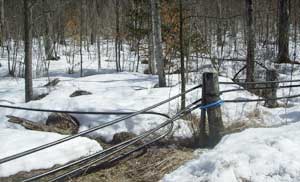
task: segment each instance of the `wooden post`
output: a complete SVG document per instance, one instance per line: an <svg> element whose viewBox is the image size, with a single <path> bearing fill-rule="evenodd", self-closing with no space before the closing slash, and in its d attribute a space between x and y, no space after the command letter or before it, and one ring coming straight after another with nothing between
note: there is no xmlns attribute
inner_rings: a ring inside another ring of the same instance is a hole
<svg viewBox="0 0 300 182"><path fill-rule="evenodd" d="M271 89L266 89L265 93L266 99L273 99L277 97L277 91L278 83L267 83L266 85L267 87L271 87ZM271 69L273 70L267 70L266 75L266 81L278 81L278 77L277 73L275 69ZM264 106L271 108L279 107L278 106L278 104L276 100L266 100L264 104Z"/></svg>
<svg viewBox="0 0 300 182"><path fill-rule="evenodd" d="M206 111L205 109L201 109L201 115L199 127L200 127L199 132L199 147L206 147L208 142L208 137L206 129L207 128ZM207 101L206 103L205 94L205 83L203 79L202 90L202 105L206 105Z"/></svg>
<svg viewBox="0 0 300 182"><path fill-rule="evenodd" d="M209 146L213 146L217 144L220 140L222 136L223 130L224 132L224 127L222 119L221 107L219 106L215 106L213 107L207 108L207 112L209 128L209 142ZM210 104L216 102L220 100L219 93L219 88L218 77L217 73L207 73L207 72L203 74L203 80L204 90L205 88L204 93L205 104Z"/></svg>

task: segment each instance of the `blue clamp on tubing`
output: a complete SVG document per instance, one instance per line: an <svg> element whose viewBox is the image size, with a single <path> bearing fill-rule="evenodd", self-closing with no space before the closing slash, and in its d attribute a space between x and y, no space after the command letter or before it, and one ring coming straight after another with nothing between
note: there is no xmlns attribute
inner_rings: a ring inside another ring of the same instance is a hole
<svg viewBox="0 0 300 182"><path fill-rule="evenodd" d="M224 102L223 100L219 100L217 101L206 105L200 106L199 105L199 109L205 109L205 110L209 108L220 106L225 103Z"/></svg>

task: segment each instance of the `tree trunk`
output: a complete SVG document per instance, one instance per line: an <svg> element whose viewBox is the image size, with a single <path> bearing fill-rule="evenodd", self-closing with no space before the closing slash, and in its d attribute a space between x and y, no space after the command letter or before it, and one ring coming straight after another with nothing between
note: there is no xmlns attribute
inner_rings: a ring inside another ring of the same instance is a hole
<svg viewBox="0 0 300 182"><path fill-rule="evenodd" d="M151 0L152 28L152 34L154 50L154 57L156 64L158 74L159 78L159 87L165 87L166 85L166 80L165 76L164 65L162 57L163 57L162 52L162 46L161 27L161 23L160 12L159 7L160 9L159 0Z"/></svg>
<svg viewBox="0 0 300 182"><path fill-rule="evenodd" d="M0 46L3 46L4 40L5 42L4 38L5 40L4 36L5 38L4 31L5 33L4 26L5 21L4 16L4 0L0 0Z"/></svg>
<svg viewBox="0 0 300 182"><path fill-rule="evenodd" d="M180 55L180 63L181 67L180 71L181 75L181 93L184 93L186 89L185 69L184 59L184 55L183 34L183 22L182 5L182 0L179 0L179 4L180 22ZM181 98L181 110L185 109L185 102L186 98L185 95L182 95Z"/></svg>
<svg viewBox="0 0 300 182"><path fill-rule="evenodd" d="M120 30L119 23L120 25L119 8L119 4L120 6L119 0L116 0L115 6L116 20L116 29L115 46L116 68L117 72L121 71L120 64Z"/></svg>
<svg viewBox="0 0 300 182"><path fill-rule="evenodd" d="M7 58L8 62L8 69L9 75L14 76L14 75L11 68L11 58L10 60L11 56L10 52L11 46L10 48L10 43L6 46L7 50L7 52L8 60Z"/></svg>
<svg viewBox="0 0 300 182"><path fill-rule="evenodd" d="M43 1L44 5L44 20L45 32L44 39L45 55L47 60L52 60L54 57L53 52L54 54L54 47L51 36L52 34L52 29L51 16L48 8L49 6L47 0L45 0Z"/></svg>
<svg viewBox="0 0 300 182"><path fill-rule="evenodd" d="M278 46L279 50L278 54L278 58L277 62L280 63L287 63L291 62L290 58L289 57L289 6L290 0L278 0L279 12L278 33L279 33Z"/></svg>
<svg viewBox="0 0 300 182"><path fill-rule="evenodd" d="M59 43L63 45L67 44L66 43L65 38L65 17L64 12L62 7L63 5L63 1L65 0L60 0L60 6L59 21L59 28L58 26L59 32L58 31Z"/></svg>
<svg viewBox="0 0 300 182"><path fill-rule="evenodd" d="M96 0L94 2L95 4L97 17L94 23L95 23L95 27L96 26L94 31L96 35L95 35L97 39L96 38L97 43L97 47L98 63L98 71L100 71L101 67L101 36L100 38L101 30L101 12L100 12L101 10L99 5Z"/></svg>
<svg viewBox="0 0 300 182"><path fill-rule="evenodd" d="M85 0L81 0L80 15L80 77L84 76L83 75L83 49L82 51L83 47L82 42L83 42L83 38L84 24L84 20L85 14L84 14L85 9L84 7L86 2Z"/></svg>
<svg viewBox="0 0 300 182"><path fill-rule="evenodd" d="M148 36L148 54L149 52L148 57L149 55L148 60L148 64L149 72L150 74L154 74L156 73L155 68L154 55L153 36L153 32L151 31L149 31ZM149 27L152 27L152 17L149 17L148 21L149 25ZM151 6L150 4L150 8L151 10Z"/></svg>
<svg viewBox="0 0 300 182"><path fill-rule="evenodd" d="M253 19L253 1L251 0L246 0L246 9L247 33L246 38L247 36L247 63L246 76L246 80L247 82L251 82L254 81L254 76L255 72L254 68L255 64L254 65L255 54L255 50L254 52L255 46L255 37Z"/></svg>
<svg viewBox="0 0 300 182"><path fill-rule="evenodd" d="M97 37L97 48L98 62L98 71L100 71L101 67L101 44L99 34Z"/></svg>
<svg viewBox="0 0 300 182"><path fill-rule="evenodd" d="M24 36L25 56L25 60L24 58L25 66L25 101L28 102L31 100L32 100L33 95L32 80L32 9L31 5L30 0L23 0L24 4Z"/></svg>
<svg viewBox="0 0 300 182"><path fill-rule="evenodd" d="M137 61L136 72L138 72L140 60L140 42L138 39L137 46Z"/></svg>
<svg viewBox="0 0 300 182"><path fill-rule="evenodd" d="M217 23L217 46L221 46L223 45L222 36L222 18L221 20L222 16L222 2L221 0L217 0L217 18L218 16Z"/></svg>

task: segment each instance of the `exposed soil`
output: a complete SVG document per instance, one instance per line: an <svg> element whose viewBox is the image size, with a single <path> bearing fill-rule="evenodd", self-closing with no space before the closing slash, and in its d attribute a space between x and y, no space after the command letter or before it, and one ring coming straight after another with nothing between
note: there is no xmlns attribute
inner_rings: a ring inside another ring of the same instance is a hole
<svg viewBox="0 0 300 182"><path fill-rule="evenodd" d="M193 155L191 149L162 148L154 147L150 147L145 154L135 157L129 157L120 162L116 165L110 168L101 170L84 176L79 177L75 179L70 179L69 182L83 182L81 181L90 182L146 182L153 182L158 181L166 174L174 170L188 160L192 159Z"/></svg>
<svg viewBox="0 0 300 182"><path fill-rule="evenodd" d="M193 149L170 147L152 146L144 152L139 152L135 154L129 156L110 167L105 169L100 169L89 174L83 175L79 177L70 179L66 181L73 182L115 182L153 182L158 181L166 174L174 170L188 160L192 159L193 155ZM15 175L5 178L0 178L0 182L16 182L21 181L35 175L40 174L49 170L49 169L45 170L35 170L28 172L21 172ZM38 181L46 181L52 177L48 177Z"/></svg>
<svg viewBox="0 0 300 182"><path fill-rule="evenodd" d="M137 152L125 158L111 166L105 167L107 168L97 170L90 173L73 178L64 180L70 182L139 182L152 182L159 181L164 175L173 171L183 164L187 161L193 159L193 148L188 148L173 145L171 144L177 142L166 142L170 140L165 141L161 141L143 151ZM15 175L5 178L0 178L0 182L17 182L42 173L51 170L47 169L45 170L35 170L28 172L21 172ZM242 125L238 125L231 126L225 129L226 130L226 134L230 133L239 132L249 127ZM99 138L98 142L105 148L111 147L112 144L103 143ZM49 180L52 176L37 181L45 181ZM67 171L61 171L62 174ZM76 168L80 166L80 165L74 167ZM55 166L54 168L59 167Z"/></svg>

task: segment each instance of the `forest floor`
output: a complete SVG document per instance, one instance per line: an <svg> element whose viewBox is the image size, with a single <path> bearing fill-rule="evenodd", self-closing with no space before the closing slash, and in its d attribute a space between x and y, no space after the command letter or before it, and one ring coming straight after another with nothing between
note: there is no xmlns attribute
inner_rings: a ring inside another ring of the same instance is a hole
<svg viewBox="0 0 300 182"><path fill-rule="evenodd" d="M275 108L265 108L263 102L237 103L225 103L222 107L222 117L225 127L230 130L220 143L213 149L204 151L200 149L196 150L170 145L156 145L149 147L146 153L137 153L124 159L114 166L69 180L71 182L88 181L125 181L152 181L174 182L207 181L219 182L230 181L300 181L300 159L298 155L300 147L300 110L299 97L286 100L278 101L281 107ZM115 73L114 68L114 62L104 61L103 69L97 71L97 62L90 60L85 55L84 70L84 77L79 76L78 67L76 73L71 75L66 73L68 66L67 58L63 57L60 61L51 62L49 77L38 77L33 80L34 96L46 94L44 98L27 103L24 102L24 79L7 76L7 62L5 58L0 59L2 66L0 71L0 103L4 105L19 106L27 108L36 108L75 111L93 111L134 112L158 103L180 93L180 77L176 74L168 74L167 78L169 87L161 88L156 88L157 76L128 72ZM113 139L114 134L122 132L128 132L139 135L162 123L166 119L156 115L139 115L92 133L85 138L85 144L81 141L65 142L61 148L54 148L36 153L29 156L0 165L0 182L15 182L45 172L72 161L99 151L108 146L90 139L99 138L108 143ZM23 127L8 122L7 115L12 115L40 123L45 123L50 113L33 112L3 108L0 112L0 159L59 139L66 136L52 133L25 130ZM80 123L80 132L117 119L120 115L88 115L74 114ZM184 118L174 122L174 129L171 136L177 139L191 139L194 130ZM300 66L278 65L279 80L300 79ZM199 66L199 72L189 73L190 80L187 85L187 90L201 83L201 73L211 70L211 60L203 60ZM221 66L219 81L226 82L232 82L231 78L243 64L226 62ZM256 99L261 98L247 91L239 91L235 92L225 92L221 95L221 99L226 100ZM178 112L180 100L178 99L152 110L172 116ZM299 87L279 89L277 93L278 97L299 94ZM201 88L187 95L187 104L191 103L201 97ZM230 90L240 88L237 84L230 84L226 85L220 84L220 91ZM69 96L77 90L85 90L93 94L75 97ZM57 78L61 80L55 87L46 87L47 82ZM201 111L197 109L191 113L199 119ZM231 134L233 130L242 129L253 127L239 133ZM131 62L126 62L125 68L132 66ZM282 83L282 87L291 83ZM108 56L102 60L110 60ZM292 75L290 70L294 70Z"/></svg>
<svg viewBox="0 0 300 182"><path fill-rule="evenodd" d="M105 182L110 182L114 181L119 182L148 182L159 181L164 175L173 171L177 168L182 165L187 161L193 159L194 156L193 149L189 148L182 147L168 146L155 145L147 148L147 149L136 152L129 156L117 162L110 166L95 170L93 172L76 177L67 179L68 182L96 182L100 181ZM21 180L50 170L48 169L46 170L35 170L28 172L20 172L17 174L4 178L0 178L0 181L11 182L21 181ZM46 181L52 177L50 176L40 181ZM53 169L59 166L57 164ZM66 172L65 170L60 172Z"/></svg>
<svg viewBox="0 0 300 182"><path fill-rule="evenodd" d="M149 147L146 152L132 155L113 166L109 168L100 170L96 172L73 179L70 179L69 182L79 182L83 181L88 182L99 182L97 181L108 182L116 181L125 182L150 182L159 181L164 175L173 171L187 161L193 159L193 150L185 148L177 149L179 148L157 147Z"/></svg>

